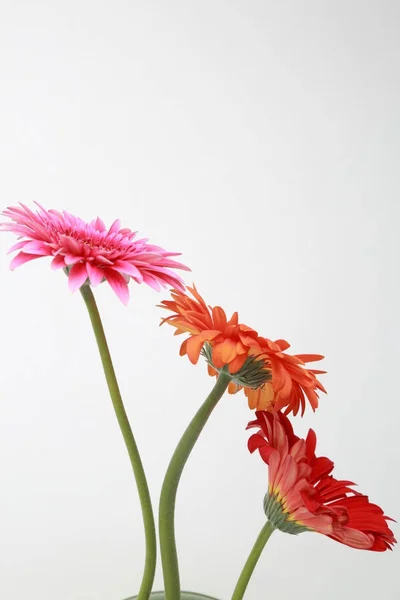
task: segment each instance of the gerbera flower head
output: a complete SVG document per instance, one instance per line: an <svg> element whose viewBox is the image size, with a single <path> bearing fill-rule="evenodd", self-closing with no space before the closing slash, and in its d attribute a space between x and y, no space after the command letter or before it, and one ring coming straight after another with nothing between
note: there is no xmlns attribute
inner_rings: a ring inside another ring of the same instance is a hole
<svg viewBox="0 0 400 600"><path fill-rule="evenodd" d="M287 417L280 412L257 411L255 420L249 423L248 428L258 427L259 431L251 436L248 443L249 451L253 452L258 449L262 460L269 465L268 490L264 502L265 513L273 526L285 532L295 534L305 531L316 531L353 548L376 551L384 551L391 548L396 541L388 525L389 517L385 516L381 508L369 501L368 497L355 491L351 481L336 480L331 474L335 465L329 458L315 456L316 436L311 429L305 440L296 436Z"/></svg>
<svg viewBox="0 0 400 600"><path fill-rule="evenodd" d="M314 412L318 405L318 391L327 392L315 375L325 373L325 371L307 368L306 363L320 360L324 358L321 354L304 354L290 355L285 352L290 346L286 340L280 340L272 341L266 338L258 337L258 343L271 369L272 377L270 383L257 390L245 389L245 393L248 399L249 408L259 410L269 410L278 411L284 409L286 415L292 412L295 417L301 407L302 417L305 410L307 398Z"/></svg>
<svg viewBox="0 0 400 600"><path fill-rule="evenodd" d="M24 205L6 208L1 214L9 218L11 222L0 223L0 230L11 231L19 236L20 241L11 248L9 252L19 251L10 264L11 270L32 260L45 256L52 256L52 269L65 269L68 275L69 288L74 292L86 283L95 286L104 281L108 282L121 301L125 304L129 301L128 283L131 278L138 283L145 283L158 291L163 287L171 287L184 290L183 280L172 269L189 270L186 266L170 258L180 253L169 252L157 246L149 244L147 239L136 239L136 233L126 228L120 228L120 221L116 220L108 229L99 217L87 223L65 211L47 210L37 203L38 210L34 212Z"/></svg>
<svg viewBox="0 0 400 600"><path fill-rule="evenodd" d="M211 368L216 375L222 368L231 375L235 385L246 385L250 387L258 387L270 379L271 374L263 358L259 357L260 351L257 341L258 333L246 325L239 323L237 311L228 319L224 310L219 306L212 307L207 305L195 286L186 288L192 296L178 290L172 290L172 300L164 300L160 306L174 313L162 319L161 324L168 323L176 328L175 335L186 333L190 336L185 339L180 348L180 356L187 354L192 364L197 364L200 354L204 355Z"/></svg>
<svg viewBox="0 0 400 600"><path fill-rule="evenodd" d="M208 306L195 287L188 289L193 297L179 291L172 291L172 300L163 301L161 307L170 310L173 314L162 320L176 327L175 335L189 332L189 336L183 343L180 351L181 355L187 354L192 363L196 364L201 353L209 364L208 371L211 376L217 376L220 369L227 365L231 374L243 368L248 375L252 366L255 377L242 375L234 378L228 388L229 393L233 394L244 388L250 409L276 411L285 409L285 414L292 412L295 416L301 408L301 415L304 414L307 398L314 412L318 405L318 391L326 391L315 375L326 372L307 368L306 363L321 360L323 356L315 354L303 354L291 355L284 352L291 346L284 340L272 341L259 335L255 330L239 322L237 311L228 321L223 308ZM256 374L262 364L262 373Z"/></svg>
<svg viewBox="0 0 400 600"><path fill-rule="evenodd" d="M289 348L289 344L284 340L273 341L257 336L256 343L259 353L258 358L264 360L266 367L271 371L271 379L258 387L250 387L245 384L240 385L232 383L228 389L229 393L234 394L243 389L248 401L249 408L253 410L267 410L273 412L284 409L285 414L293 413L295 417L301 408L301 416L304 416L307 398L314 412L318 406L318 390L325 392L325 388L315 376L326 372L321 370L307 369L306 362L321 360L324 356L307 354L289 355L282 350ZM210 367L209 375L216 375L216 371Z"/></svg>

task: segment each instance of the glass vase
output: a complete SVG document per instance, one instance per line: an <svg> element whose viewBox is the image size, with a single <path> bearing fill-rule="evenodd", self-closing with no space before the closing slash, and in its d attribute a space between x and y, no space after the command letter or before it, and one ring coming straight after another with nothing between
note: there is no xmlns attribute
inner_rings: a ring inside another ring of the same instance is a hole
<svg viewBox="0 0 400 600"><path fill-rule="evenodd" d="M219 600L215 598L207 595L206 595L193 592L183 591L181 593L181 600ZM163 591L157 591L151 593L150 598L152 600L165 600L165 596ZM125 599L128 600L136 600L137 596L136 596Z"/></svg>

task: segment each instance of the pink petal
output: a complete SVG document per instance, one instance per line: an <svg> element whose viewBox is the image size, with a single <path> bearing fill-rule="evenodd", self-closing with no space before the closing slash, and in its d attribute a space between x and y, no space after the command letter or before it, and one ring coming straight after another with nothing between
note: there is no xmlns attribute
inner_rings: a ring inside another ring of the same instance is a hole
<svg viewBox="0 0 400 600"><path fill-rule="evenodd" d="M121 220L117 219L112 224L107 233L107 235L109 235L113 233L117 233L120 229L120 221Z"/></svg>
<svg viewBox="0 0 400 600"><path fill-rule="evenodd" d="M95 258L96 262L101 264L104 265L113 265L113 262L104 256L100 254L97 254Z"/></svg>
<svg viewBox="0 0 400 600"><path fill-rule="evenodd" d="M114 265L114 269L118 270L118 272L125 273L131 276L136 282L141 283L143 282L143 276L137 267L130 262L123 260L117 260Z"/></svg>
<svg viewBox="0 0 400 600"><path fill-rule="evenodd" d="M56 255L53 259L51 263L51 268L54 270L60 269L65 267L66 265L65 266L64 256L62 255Z"/></svg>
<svg viewBox="0 0 400 600"><path fill-rule="evenodd" d="M158 292L160 291L161 287L158 281L153 277L148 274L144 273L143 274L143 282L145 283Z"/></svg>
<svg viewBox="0 0 400 600"><path fill-rule="evenodd" d="M165 267L178 268L187 271L191 271L191 269L183 264L179 262L171 260L166 259L162 259L161 263L160 261L160 266Z"/></svg>
<svg viewBox="0 0 400 600"><path fill-rule="evenodd" d="M347 527L334 526L334 530L331 537L339 541L344 544L357 549L367 549L371 548L374 542L374 536L371 534Z"/></svg>
<svg viewBox="0 0 400 600"><path fill-rule="evenodd" d="M97 217L97 218L92 221L91 221L90 225L92 226L99 231L103 232L106 231L106 227L104 223L101 218Z"/></svg>
<svg viewBox="0 0 400 600"><path fill-rule="evenodd" d="M30 241L26 242L24 249L24 251L31 254L35 254L40 256L51 255L51 251L47 245L42 242L34 240L35 241Z"/></svg>
<svg viewBox="0 0 400 600"><path fill-rule="evenodd" d="M155 274L155 276L163 287L167 287L168 285L173 288L185 290L185 287L183 281L179 276L174 274L171 276L167 274L159 273L161 274Z"/></svg>
<svg viewBox="0 0 400 600"><path fill-rule="evenodd" d="M268 472L269 478L269 483L273 490L275 487L275 481L280 465L280 456L278 451L274 449L274 451L270 454L269 459L269 474Z"/></svg>
<svg viewBox="0 0 400 600"><path fill-rule="evenodd" d="M7 254L9 254L24 247L26 245L27 241L25 240L23 241L21 241L15 244L8 250Z"/></svg>
<svg viewBox="0 0 400 600"><path fill-rule="evenodd" d="M286 496L295 484L298 478L298 466L296 462L293 457L289 455L285 459L283 463L281 463L282 469L281 480L279 481L275 478L275 485L277 485L282 495Z"/></svg>
<svg viewBox="0 0 400 600"><path fill-rule="evenodd" d="M15 256L12 260L10 264L10 269L13 270L18 267L25 263L35 259L40 258L40 256L38 255L26 254L23 252L21 252Z"/></svg>
<svg viewBox="0 0 400 600"><path fill-rule="evenodd" d="M119 273L109 268L104 268L104 276L111 287L123 304L127 304L129 300L129 291L128 286L123 276Z"/></svg>
<svg viewBox="0 0 400 600"><path fill-rule="evenodd" d="M81 243L77 241L77 240L70 236L64 234L59 236L60 237L60 241L65 252L74 255L80 255L82 251L81 248Z"/></svg>
<svg viewBox="0 0 400 600"><path fill-rule="evenodd" d="M328 515L311 515L306 508L302 507L295 511L293 517L303 525L312 529L322 534L328 535L332 534L332 517Z"/></svg>
<svg viewBox="0 0 400 600"><path fill-rule="evenodd" d="M84 257L78 254L79 255L71 254L68 253L64 255L64 261L66 266L70 266L84 259Z"/></svg>
<svg viewBox="0 0 400 600"><path fill-rule="evenodd" d="M101 283L104 277L104 270L89 262L86 264L86 268L90 281L91 285L96 286Z"/></svg>
<svg viewBox="0 0 400 600"><path fill-rule="evenodd" d="M82 263L77 263L71 267L69 274L68 281L69 288L71 292L75 292L78 289L86 282L87 276L86 264Z"/></svg>

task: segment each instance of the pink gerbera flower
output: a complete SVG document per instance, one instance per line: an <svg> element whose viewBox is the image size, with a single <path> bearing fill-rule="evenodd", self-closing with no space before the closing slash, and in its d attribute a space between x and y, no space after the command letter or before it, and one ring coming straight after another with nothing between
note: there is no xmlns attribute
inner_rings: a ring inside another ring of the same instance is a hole
<svg viewBox="0 0 400 600"><path fill-rule="evenodd" d="M158 291L163 287L185 289L182 279L170 269L191 270L184 265L170 258L181 254L167 251L157 246L148 244L146 239L135 240L136 233L126 228L120 228L120 221L116 220L108 230L100 217L87 223L65 211L46 210L36 202L39 209L35 213L23 204L16 207L8 207L2 214L13 221L0 224L0 230L16 233L22 240L10 248L10 252L20 250L11 262L10 268L13 269L29 261L45 256L53 257L51 264L52 269L66 269L70 290L75 291L86 283L95 286L106 280L123 303L127 304L129 297L128 283L131 278L138 283L144 282Z"/></svg>

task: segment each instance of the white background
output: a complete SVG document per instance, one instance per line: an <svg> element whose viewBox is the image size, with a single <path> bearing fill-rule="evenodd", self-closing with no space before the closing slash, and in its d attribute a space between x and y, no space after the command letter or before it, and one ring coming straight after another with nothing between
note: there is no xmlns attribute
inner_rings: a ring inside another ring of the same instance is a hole
<svg viewBox="0 0 400 600"><path fill-rule="evenodd" d="M223 1L19 1L0 4L0 194L2 206L38 201L48 208L65 209L88 220L99 214L109 225L116 217L152 242L183 253L182 260L192 268L186 283L194 280L208 303L221 305L267 337L289 339L293 352L323 352L328 375L322 378L329 392L317 413L295 421L296 431L302 434L312 425L319 437L319 452L335 459L337 477L351 479L391 516L399 518L399 267L399 4L393 0ZM47 258L9 272L6 250L15 240L11 234L1 235L0 560L0 598L7 600L121 600L138 590L143 563L143 537L138 500L126 453L115 421L85 307L79 294L70 295L63 272L52 273ZM178 497L177 530L183 587L228 600L240 570L263 522L262 502L268 475L259 457L247 454L245 425L252 416L243 395L223 398L185 469ZM155 506L165 469L179 436L212 385L203 362L196 367L177 355L180 341L169 327L157 328L162 311L154 306L168 296L131 283L131 301L126 309L105 284L97 294L121 386L147 471ZM275 598L394 600L400 596L398 551L380 554L353 550L315 533L293 537L276 532L252 577L246 599ZM154 589L163 587L159 565Z"/></svg>

